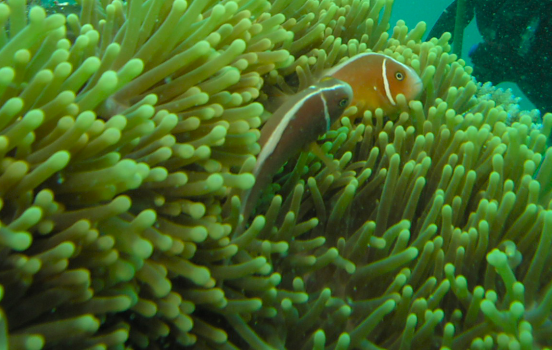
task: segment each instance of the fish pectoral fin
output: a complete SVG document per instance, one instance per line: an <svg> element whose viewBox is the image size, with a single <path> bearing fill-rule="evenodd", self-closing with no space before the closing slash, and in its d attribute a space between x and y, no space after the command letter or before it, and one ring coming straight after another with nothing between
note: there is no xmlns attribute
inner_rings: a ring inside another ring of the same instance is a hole
<svg viewBox="0 0 552 350"><path fill-rule="evenodd" d="M335 160L323 151L319 144L315 142L312 142L309 146L309 150L323 162L328 168L332 174L335 173L339 172L339 161Z"/></svg>

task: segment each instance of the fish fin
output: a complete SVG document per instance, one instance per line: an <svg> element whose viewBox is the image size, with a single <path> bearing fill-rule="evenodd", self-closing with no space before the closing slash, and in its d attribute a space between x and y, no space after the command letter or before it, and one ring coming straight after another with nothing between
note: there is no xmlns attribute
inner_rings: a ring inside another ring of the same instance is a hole
<svg viewBox="0 0 552 350"><path fill-rule="evenodd" d="M309 146L309 150L323 162L330 171L330 173L334 173L339 172L339 162L335 160L323 151L319 144L315 142L312 142Z"/></svg>
<svg viewBox="0 0 552 350"><path fill-rule="evenodd" d="M295 92L284 91L281 87L271 85L267 85L263 87L263 92L266 94L267 98L266 100L262 101L265 111L274 112L290 98Z"/></svg>

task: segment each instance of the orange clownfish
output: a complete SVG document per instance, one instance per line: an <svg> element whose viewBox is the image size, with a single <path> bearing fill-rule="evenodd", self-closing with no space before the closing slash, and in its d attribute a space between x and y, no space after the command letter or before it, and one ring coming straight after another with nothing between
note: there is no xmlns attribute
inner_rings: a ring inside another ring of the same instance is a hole
<svg viewBox="0 0 552 350"><path fill-rule="evenodd" d="M357 106L359 109L374 110L377 108L382 108L385 114L391 114L399 111L396 99L397 94L403 94L407 101L418 98L421 94L423 86L421 79L415 71L410 67L398 61L391 57L378 53L368 52L359 54L340 64L325 71L323 76L331 76L348 83L353 88L354 98L352 104Z"/></svg>

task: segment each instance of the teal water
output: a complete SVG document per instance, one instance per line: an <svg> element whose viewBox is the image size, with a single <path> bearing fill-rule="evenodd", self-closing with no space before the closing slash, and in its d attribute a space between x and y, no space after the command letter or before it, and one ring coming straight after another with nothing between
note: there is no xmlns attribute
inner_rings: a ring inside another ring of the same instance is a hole
<svg viewBox="0 0 552 350"><path fill-rule="evenodd" d="M400 19L405 20L409 28L413 28L418 22L423 21L427 22L427 33L431 29L443 11L453 0L395 0L393 13L391 23L393 25ZM481 37L478 31L474 19L468 26L465 31L464 36L462 58L471 65L471 62L468 53L473 46L481 41ZM504 89L512 88L514 95L521 98L520 107L523 110L528 110L536 108L514 83L503 82L497 86Z"/></svg>

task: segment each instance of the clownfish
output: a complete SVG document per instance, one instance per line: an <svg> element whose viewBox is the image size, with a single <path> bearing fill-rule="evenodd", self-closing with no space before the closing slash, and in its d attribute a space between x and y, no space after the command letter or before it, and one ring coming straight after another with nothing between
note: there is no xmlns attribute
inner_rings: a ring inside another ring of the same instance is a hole
<svg viewBox="0 0 552 350"><path fill-rule="evenodd" d="M261 150L257 157L256 163L252 171L255 178L255 183L251 189L244 191L241 195L242 208L241 213L243 217L242 226L246 223L260 196L263 189L267 187L276 173L290 157L294 155L310 143L315 141L329 130L332 125L343 113L350 104L353 98L353 90L349 84L331 77L325 77L319 82L290 97L275 111L262 128L259 140Z"/></svg>
<svg viewBox="0 0 552 350"><path fill-rule="evenodd" d="M356 55L344 62L323 72L323 76L330 76L341 80L347 83L352 87L354 94L354 98L352 104L357 106L360 110L365 109L374 111L377 108L382 108L385 114L391 114L399 111L396 99L397 94L403 94L407 101L418 98L421 94L423 86L421 79L415 71L410 67L398 61L391 57L378 53L369 52Z"/></svg>

